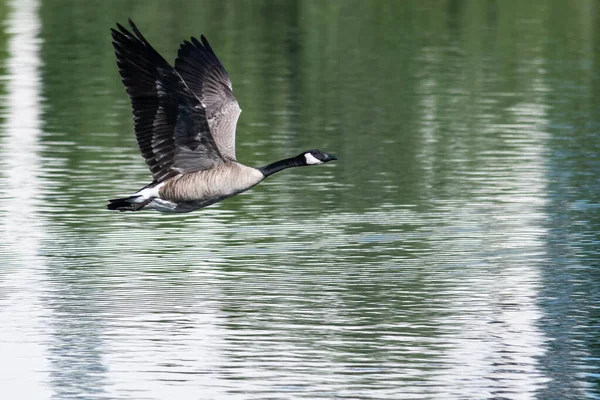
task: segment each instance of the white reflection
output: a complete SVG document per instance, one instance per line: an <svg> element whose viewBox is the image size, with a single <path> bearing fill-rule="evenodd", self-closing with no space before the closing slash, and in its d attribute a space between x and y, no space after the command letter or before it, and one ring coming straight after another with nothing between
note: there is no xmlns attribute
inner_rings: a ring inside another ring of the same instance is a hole
<svg viewBox="0 0 600 400"><path fill-rule="evenodd" d="M217 398L229 398L226 394L229 382L217 373L220 366L232 364L222 350L226 345L227 330L222 327L226 322L215 300L225 296L219 289L222 259L210 250L223 248L228 227L222 218L227 212L219 207L204 209L200 217L168 216L157 214L138 215L110 214L111 229L102 235L102 247L96 250L103 253L102 263L110 268L115 283L106 282L102 297L97 300L110 315L103 316L107 320L103 358L110 367L105 376L112 384L104 389L114 398L136 393L135 397L151 399ZM189 387L210 388L210 393L196 392Z"/></svg>
<svg viewBox="0 0 600 400"><path fill-rule="evenodd" d="M4 193L1 240L9 254L3 256L4 269L1 282L3 296L0 300L0 319L2 323L0 330L0 352L2 359L0 371L3 398L41 399L50 397L49 392L43 390L47 375L48 367L46 359L41 318L44 313L40 299L44 261L38 254L44 235L44 228L37 208L41 190L40 173L40 146L38 142L41 133L40 110L40 40L38 36L40 29L40 22L37 14L38 4L36 0L16 0L11 3L11 9L5 26L9 35L7 64L8 76L6 80L7 95L5 100L7 109L5 132L0 159L3 176L2 189Z"/></svg>
<svg viewBox="0 0 600 400"><path fill-rule="evenodd" d="M545 96L549 91L543 80L544 70L541 59L526 66L539 73L524 91L531 97L512 108L498 111L502 124L492 124L490 116L472 106L470 95L461 91L461 79L444 88L445 93L435 92L436 82L424 81L421 91L426 98L451 97L457 112L470 111L463 125L445 126L445 132L439 130L436 104L445 100L423 100L422 130L424 151L421 157L433 198L439 195L435 188L439 179L450 180L455 191L452 199L439 203L440 218L447 222L447 231L436 233L433 243L436 260L429 260L428 264L454 266L445 272L446 282L438 294L448 314L435 321L441 326L455 328L447 337L452 346L442 352L443 368L432 379L441 381L433 386L443 388L445 396L481 397L534 398L536 391L548 381L538 360L546 351L547 339L538 325L542 312L537 301L541 285L546 249L545 213L547 178L546 164L548 115ZM433 172L433 161L446 163L450 167L442 172ZM442 148L438 136L452 142L451 150ZM425 58L435 61L435 57L429 53ZM491 99L477 99L480 105Z"/></svg>

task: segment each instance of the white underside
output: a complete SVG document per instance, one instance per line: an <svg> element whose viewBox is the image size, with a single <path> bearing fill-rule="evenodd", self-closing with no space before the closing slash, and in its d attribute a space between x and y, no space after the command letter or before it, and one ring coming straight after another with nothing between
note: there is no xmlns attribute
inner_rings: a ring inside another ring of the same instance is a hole
<svg viewBox="0 0 600 400"><path fill-rule="evenodd" d="M132 195L132 197L137 196L137 197L131 200L134 203L141 203L153 197L153 200L142 209L150 209L163 212L172 212L177 206L177 204L169 201L164 200L160 198L159 190L164 184L164 182L150 188L146 188L139 191Z"/></svg>
<svg viewBox="0 0 600 400"><path fill-rule="evenodd" d="M163 200L159 198L154 198L149 204L144 207L144 209L149 209L158 211L163 212L174 212L176 207L177 207L177 204L169 201Z"/></svg>

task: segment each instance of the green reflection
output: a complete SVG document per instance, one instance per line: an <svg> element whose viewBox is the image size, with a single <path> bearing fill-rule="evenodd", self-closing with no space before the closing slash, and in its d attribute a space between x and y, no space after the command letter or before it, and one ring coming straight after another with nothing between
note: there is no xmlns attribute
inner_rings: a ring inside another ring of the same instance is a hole
<svg viewBox="0 0 600 400"><path fill-rule="evenodd" d="M583 270L597 260L598 141L598 10L594 1L316 1L113 1L81 2L47 0L41 4L44 114L44 156L49 165L45 211L56 234L48 246L57 270L65 266L92 276L83 281L78 274L69 283L85 282L103 298L103 290L152 297L148 304L188 300L193 295L214 294L227 331L275 328L269 333L291 339L299 349L334 349L320 361L352 363L354 354L364 354L368 361L390 369L426 363L418 372L435 370L446 379L442 352L460 343L443 340L469 330L468 322L501 316L510 302L536 310L538 296L569 289L582 298L597 298L597 275ZM108 29L131 16L151 43L172 63L181 40L204 33L228 70L243 111L238 128L238 155L242 162L257 166L316 146L341 157L334 167L285 172L246 194L190 216L169 217L153 214L126 216L104 212L104 200L144 186L150 178L135 145L129 103L117 72ZM173 281L188 290L169 299L138 276L174 272ZM571 367L586 364L571 355L582 350L598 357L598 340L589 345L556 346ZM103 288L106 270L121 285L133 278L132 286ZM591 312L576 325L596 326L599 318ZM320 325L331 320L344 332L337 336ZM562 271L572 263L581 262L581 270L571 276ZM511 277L534 275L529 281L512 286ZM526 358L532 370L541 370L536 357ZM559 244L569 251L559 254L547 249ZM413 337L408 349L395 337ZM0 53L4 56L6 39L1 36ZM543 275L552 265L561 273ZM583 289L571 285L571 281L586 282ZM208 274L213 294L202 279ZM230 357L250 358L233 351ZM250 348L253 340L241 338ZM558 363L549 356L543 362Z"/></svg>

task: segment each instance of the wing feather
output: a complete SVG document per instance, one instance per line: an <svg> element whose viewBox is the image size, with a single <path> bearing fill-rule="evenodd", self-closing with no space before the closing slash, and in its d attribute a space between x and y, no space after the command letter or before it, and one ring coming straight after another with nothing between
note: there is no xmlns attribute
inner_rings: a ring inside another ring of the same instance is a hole
<svg viewBox="0 0 600 400"><path fill-rule="evenodd" d="M237 123L241 110L233 93L231 81L226 71L212 49L206 38L202 35L200 41L193 37L188 41L184 41L178 52L178 57L175 62L175 68L191 90L195 93L201 101L205 109L210 128L221 154L228 159L235 160L235 139Z"/></svg>
<svg viewBox="0 0 600 400"><path fill-rule="evenodd" d="M174 68L150 45L131 20L129 22L133 33L117 23L118 30L112 29L113 44L121 77L132 104L134 125L138 145L141 153L149 167L155 181L161 182L177 174L207 169L224 162L223 158L211 133L205 110L199 99L188 87Z"/></svg>

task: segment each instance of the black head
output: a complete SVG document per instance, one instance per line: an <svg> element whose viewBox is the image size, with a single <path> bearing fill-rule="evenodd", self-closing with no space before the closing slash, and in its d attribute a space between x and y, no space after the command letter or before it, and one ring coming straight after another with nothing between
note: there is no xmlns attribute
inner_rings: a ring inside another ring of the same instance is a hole
<svg viewBox="0 0 600 400"><path fill-rule="evenodd" d="M316 165L329 162L337 159L337 157L317 149L313 149L305 152L300 155L304 160L305 165Z"/></svg>

